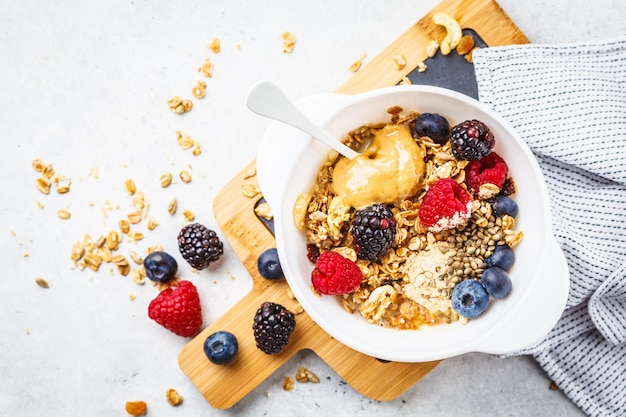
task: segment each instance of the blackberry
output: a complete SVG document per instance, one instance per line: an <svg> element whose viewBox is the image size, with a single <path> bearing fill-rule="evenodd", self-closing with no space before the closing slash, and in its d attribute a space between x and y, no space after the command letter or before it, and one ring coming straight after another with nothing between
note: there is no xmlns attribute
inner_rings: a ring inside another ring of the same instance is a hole
<svg viewBox="0 0 626 417"><path fill-rule="evenodd" d="M217 261L223 253L223 244L220 240L215 231L209 229L203 225L198 223L194 223L183 227L177 237L179 250L184 259L195 269L200 270L207 267L213 262Z"/></svg>
<svg viewBox="0 0 626 417"><path fill-rule="evenodd" d="M352 235L355 242L354 247L358 258L373 261L377 261L380 256L386 253L391 246L396 234L396 222L390 209L384 204L375 204L356 211L352 226Z"/></svg>
<svg viewBox="0 0 626 417"><path fill-rule="evenodd" d="M450 140L452 153L459 160L468 160L472 161L479 160L490 153L495 144L495 139L493 134L485 124L477 120L466 120L452 128Z"/></svg>
<svg viewBox="0 0 626 417"><path fill-rule="evenodd" d="M294 330L296 324L294 314L281 305L271 302L265 302L257 309L254 319L253 326L252 326L257 347L267 354L277 353L287 345L291 334Z"/></svg>

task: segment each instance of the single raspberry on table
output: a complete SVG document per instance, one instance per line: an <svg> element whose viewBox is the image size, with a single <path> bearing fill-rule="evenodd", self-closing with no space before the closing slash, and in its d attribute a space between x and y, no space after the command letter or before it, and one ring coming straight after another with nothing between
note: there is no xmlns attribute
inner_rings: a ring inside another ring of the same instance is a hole
<svg viewBox="0 0 626 417"><path fill-rule="evenodd" d="M505 161L496 152L492 152L480 160L470 162L465 169L466 176L465 183L472 193L479 199L485 200L491 198L500 193L507 178L508 172L508 167Z"/></svg>
<svg viewBox="0 0 626 417"><path fill-rule="evenodd" d="M202 315L200 301L198 292L195 286L189 281L182 281L178 283L177 287L169 287L160 292L157 297L150 302L148 309L148 314L150 318L165 328L180 336L187 337L194 336L200 329L202 325Z"/></svg>
<svg viewBox="0 0 626 417"><path fill-rule="evenodd" d="M318 257L315 268L312 272L311 277L313 287L318 293L326 295L339 295L351 293L359 286L362 279L362 273L356 263L336 252L332 251L325 251Z"/></svg>
<svg viewBox="0 0 626 417"><path fill-rule="evenodd" d="M470 194L462 186L452 179L446 178L442 178L433 184L426 193L422 202L418 213L421 223L429 230L435 232L452 229L457 227L466 223L471 214L472 200Z"/></svg>

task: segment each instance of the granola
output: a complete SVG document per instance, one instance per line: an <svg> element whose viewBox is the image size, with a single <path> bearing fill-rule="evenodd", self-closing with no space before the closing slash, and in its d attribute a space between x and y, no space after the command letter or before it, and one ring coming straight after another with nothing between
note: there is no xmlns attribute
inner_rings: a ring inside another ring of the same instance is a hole
<svg viewBox="0 0 626 417"><path fill-rule="evenodd" d="M424 163L423 188L414 196L389 204L396 222L396 233L392 247L376 262L357 258L350 229L355 210L333 191L333 171L341 157L332 152L320 169L313 187L299 196L294 205L294 220L298 228L305 232L307 245L316 245L321 251L333 250L354 261L364 274L361 284L354 292L341 296L345 310L350 313L358 313L369 322L380 326L401 329L416 329L423 325L437 325L465 319L453 310L451 304L452 288L464 279L479 279L487 266L485 262L498 245L508 244L512 248L522 240L523 232L515 230L515 219L509 215L495 216L488 201L472 200L471 215L467 223L454 229L437 232L428 231L421 223L418 216L420 205L428 188L442 178L452 178L464 187L465 169L469 162L456 159L452 154L449 141L441 145L424 136L415 139L422 152ZM345 143L354 148L368 141L384 128L385 124L363 126L349 133ZM419 113L402 114L402 109L396 107L388 110L392 116L391 124L403 124L411 126Z"/></svg>

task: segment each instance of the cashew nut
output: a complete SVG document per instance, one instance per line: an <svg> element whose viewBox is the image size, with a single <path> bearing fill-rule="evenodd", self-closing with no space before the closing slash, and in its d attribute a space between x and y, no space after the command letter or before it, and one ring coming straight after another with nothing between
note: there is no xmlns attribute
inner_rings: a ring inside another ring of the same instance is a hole
<svg viewBox="0 0 626 417"><path fill-rule="evenodd" d="M443 55L447 55L456 48L463 35L462 34L461 26L456 19L446 13L438 12L433 15L432 19L435 24L443 26L446 28L447 34L441 44L440 48Z"/></svg>

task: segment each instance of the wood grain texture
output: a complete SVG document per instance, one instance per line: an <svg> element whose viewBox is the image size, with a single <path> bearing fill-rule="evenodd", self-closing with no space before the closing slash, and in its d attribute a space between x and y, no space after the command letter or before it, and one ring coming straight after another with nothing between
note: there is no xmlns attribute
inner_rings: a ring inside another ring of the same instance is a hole
<svg viewBox="0 0 626 417"><path fill-rule="evenodd" d="M214 214L222 232L239 258L253 278L253 289L231 309L207 327L181 350L178 358L180 367L211 405L221 409L230 408L301 350L310 349L329 365L334 371L358 392L374 400L383 401L393 400L412 386L437 365L439 361L423 363L385 363L355 351L333 339L304 312L296 316L296 327L287 347L277 354L268 355L256 348L251 328L254 314L263 301L276 302L295 312L298 302L289 296L288 286L285 281L273 282L265 280L259 275L256 265L257 258L264 250L276 246L273 236L254 214L254 207L259 198L246 198L240 190L244 183L257 183L255 178L244 179L244 173L254 170L256 162L252 161L218 193L214 201ZM396 84L426 58L425 48L431 40L444 38L445 30L431 22L434 12L442 11L454 16L464 28L474 29L491 46L521 43L529 43L527 39L504 12L497 3L491 0L444 0L360 70L336 91L351 94ZM236 336L239 342L239 353L235 361L227 365L214 365L204 356L203 343L208 336L217 330L228 330ZM408 62L404 71L394 70L391 61L392 54L403 54Z"/></svg>

